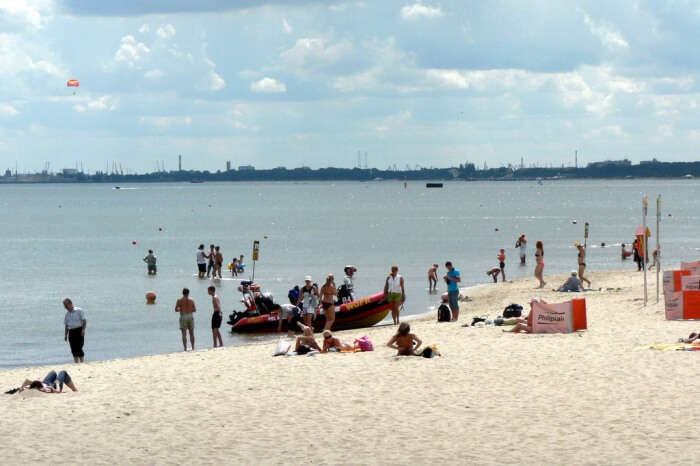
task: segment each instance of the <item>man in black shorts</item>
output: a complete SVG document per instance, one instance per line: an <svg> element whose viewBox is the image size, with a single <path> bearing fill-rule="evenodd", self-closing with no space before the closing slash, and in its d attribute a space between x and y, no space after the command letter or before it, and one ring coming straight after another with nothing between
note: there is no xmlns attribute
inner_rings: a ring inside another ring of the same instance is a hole
<svg viewBox="0 0 700 466"><path fill-rule="evenodd" d="M221 302L219 297L216 293L216 288L213 286L208 286L208 293L212 298L213 312L211 321L211 325L213 337L213 345L216 349L218 341L218 346L222 347L223 345L220 330L222 319Z"/></svg>

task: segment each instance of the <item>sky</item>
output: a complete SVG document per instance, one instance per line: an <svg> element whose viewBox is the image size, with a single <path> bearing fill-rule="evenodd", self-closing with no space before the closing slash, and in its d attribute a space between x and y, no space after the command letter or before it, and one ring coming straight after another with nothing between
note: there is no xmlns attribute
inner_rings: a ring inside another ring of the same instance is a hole
<svg viewBox="0 0 700 466"><path fill-rule="evenodd" d="M448 167L469 161L481 166L516 164L547 166L573 165L575 150L580 164L607 159L700 161L700 2L692 0L543 1L462 1L163 0L0 0L0 170L41 171L47 162L51 171L80 164L91 173L115 162L134 173L177 168L177 154L183 155L183 169L224 170L226 162L257 167L355 167L360 153L371 167ZM80 87L67 87L67 79L79 79Z"/></svg>

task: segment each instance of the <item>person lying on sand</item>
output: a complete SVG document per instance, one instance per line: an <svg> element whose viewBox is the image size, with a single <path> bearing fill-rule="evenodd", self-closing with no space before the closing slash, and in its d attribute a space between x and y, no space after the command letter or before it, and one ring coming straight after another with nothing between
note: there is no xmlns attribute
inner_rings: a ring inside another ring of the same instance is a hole
<svg viewBox="0 0 700 466"><path fill-rule="evenodd" d="M700 334L695 332L693 332L687 337L689 338L683 338L679 339L679 342L692 344L690 343L700 343Z"/></svg>
<svg viewBox="0 0 700 466"><path fill-rule="evenodd" d="M302 331L302 335L301 335L296 338L295 347L294 351L298 354L305 354L313 350L321 351L321 349L317 343L314 337L312 328L303 324L300 320L297 324Z"/></svg>
<svg viewBox="0 0 700 466"><path fill-rule="evenodd" d="M43 380L44 381L26 379L19 388L11 390L5 393L10 394L30 389L34 389L44 393L62 393L64 384L69 387L73 392L78 391L70 376L66 371L62 371L58 374L52 370L47 375Z"/></svg>
<svg viewBox="0 0 700 466"><path fill-rule="evenodd" d="M397 349L397 355L404 355L415 356L417 355L416 350L421 346L422 342L415 334L410 333L410 324L404 322L399 325L397 333L391 338L387 344L388 347Z"/></svg>
<svg viewBox="0 0 700 466"><path fill-rule="evenodd" d="M325 330L323 333L323 348L321 352L325 353L330 352L353 351L354 349L353 345L345 344L339 339L333 336L332 332L329 330Z"/></svg>
<svg viewBox="0 0 700 466"><path fill-rule="evenodd" d="M513 325L511 329L509 330L504 329L503 332L512 333L532 333L532 329L528 322L528 316L520 318L512 318L503 320L503 325Z"/></svg>

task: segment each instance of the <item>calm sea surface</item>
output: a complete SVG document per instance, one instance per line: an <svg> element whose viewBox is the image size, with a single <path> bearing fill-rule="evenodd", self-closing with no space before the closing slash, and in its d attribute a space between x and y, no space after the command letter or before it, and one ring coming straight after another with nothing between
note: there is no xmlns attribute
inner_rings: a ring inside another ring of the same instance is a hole
<svg viewBox="0 0 700 466"><path fill-rule="evenodd" d="M310 273L319 283L329 272L342 279L344 264L355 264L357 295L379 292L391 264L398 264L407 284L406 314L424 313L436 304L437 296L427 294L427 268L438 261L442 277L445 260L452 260L462 273L464 287L488 282L485 271L497 264L498 248L506 248L507 279L533 275L535 242L538 238L544 242L546 274L567 272L577 265L573 241L583 241L584 222L590 222L588 270L634 268L633 261L621 262L618 244L632 242L635 229L641 222L641 198L646 193L650 198L649 219L655 239L655 198L663 195L662 236L664 263L675 267L682 258L697 259L700 255L700 182L696 180L661 181L615 181L499 182L448 182L443 189L425 189L425 183L410 182L405 190L402 182L135 184L116 190L108 184L0 186L2 258L0 368L38 364L66 364L72 361L68 346L63 340L63 297L69 297L86 311L88 326L85 349L87 361L179 351L181 343L174 303L183 287L189 287L198 306L196 332L198 348L212 346L210 327L211 305L205 290L211 281L196 279L195 250L198 244L220 244L227 263L235 255L244 254L250 275L252 240L260 239L260 260L256 266L256 280L279 301L286 302L287 291ZM215 282L227 313L240 307L236 280ZM528 265L520 268L514 242L522 232L529 238ZM235 345L271 337L233 335L223 324L224 345ZM158 276L148 277L142 259L150 247L158 255ZM157 305L147 306L143 296L149 289L158 293ZM603 241L610 247L596 247Z"/></svg>

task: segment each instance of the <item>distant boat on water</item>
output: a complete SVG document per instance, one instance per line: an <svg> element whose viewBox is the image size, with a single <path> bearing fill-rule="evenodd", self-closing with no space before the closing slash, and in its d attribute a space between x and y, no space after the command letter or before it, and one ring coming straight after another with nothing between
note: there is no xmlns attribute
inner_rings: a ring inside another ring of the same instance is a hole
<svg viewBox="0 0 700 466"><path fill-rule="evenodd" d="M202 183L205 181L201 180L190 180L190 183Z"/></svg>
<svg viewBox="0 0 700 466"><path fill-rule="evenodd" d="M694 178L693 175L689 174L687 174L682 177L684 179L692 179Z"/></svg>
<svg viewBox="0 0 700 466"><path fill-rule="evenodd" d="M443 187L443 183L426 183L426 188L441 188Z"/></svg>

